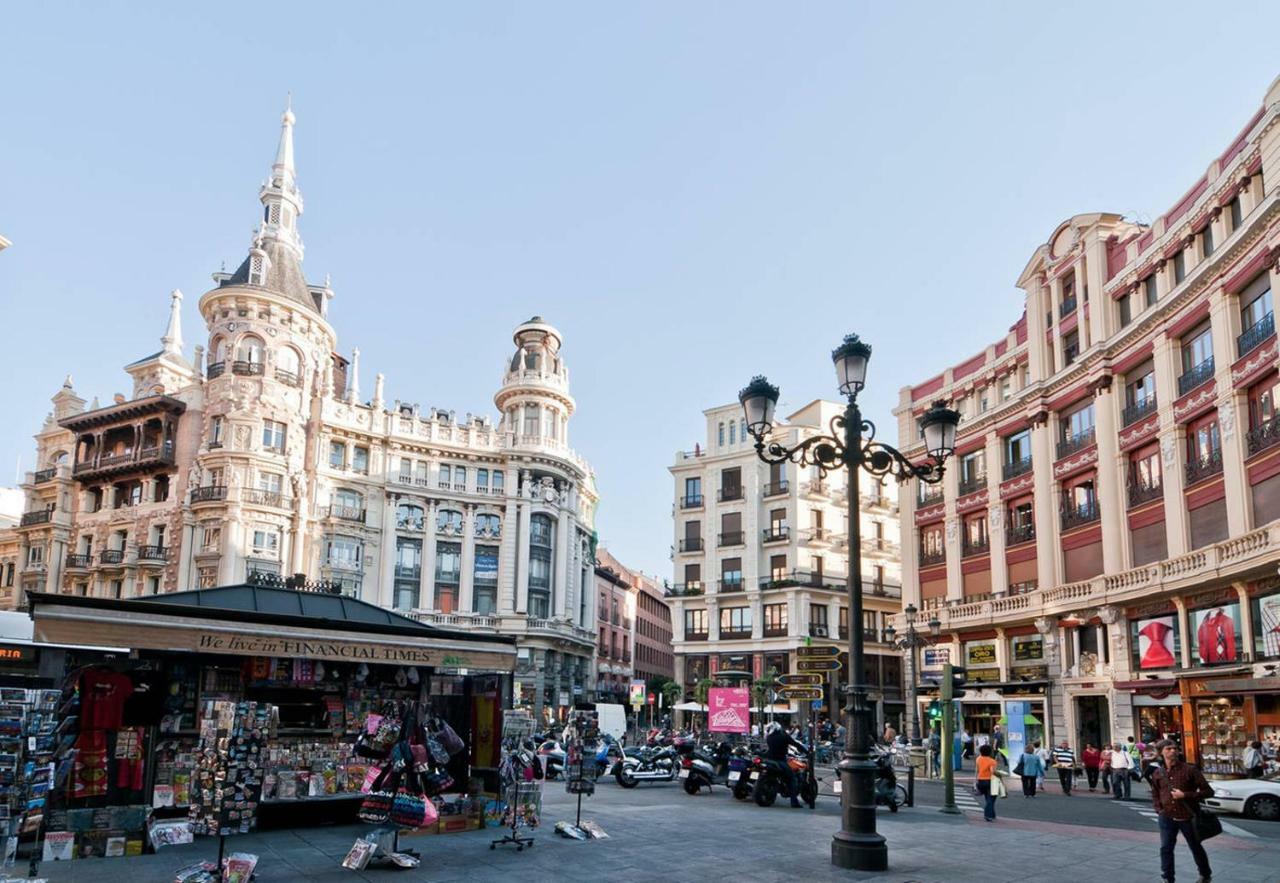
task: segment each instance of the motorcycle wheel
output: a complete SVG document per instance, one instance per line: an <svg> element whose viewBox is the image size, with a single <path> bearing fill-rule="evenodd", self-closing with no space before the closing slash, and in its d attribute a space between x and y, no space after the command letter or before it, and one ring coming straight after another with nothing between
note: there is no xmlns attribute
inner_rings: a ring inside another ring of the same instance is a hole
<svg viewBox="0 0 1280 883"><path fill-rule="evenodd" d="M898 807L906 804L908 797L906 787L898 783L895 787L890 797L890 806L891 812L896 812Z"/></svg>
<svg viewBox="0 0 1280 883"><path fill-rule="evenodd" d="M620 766L617 771L615 777L619 786L628 789L632 789L638 786L638 782L631 774L630 769L624 766Z"/></svg>
<svg viewBox="0 0 1280 883"><path fill-rule="evenodd" d="M761 807L768 807L773 805L776 799L777 793L777 787L773 782L765 778L761 778L757 783L753 791L753 797L756 804Z"/></svg>
<svg viewBox="0 0 1280 883"><path fill-rule="evenodd" d="M692 777L684 779L683 788L686 793L690 795L696 795L700 792L701 788L700 782Z"/></svg>
<svg viewBox="0 0 1280 883"><path fill-rule="evenodd" d="M735 799L745 801L750 797L752 788L749 783L744 784L740 782L733 787L733 795Z"/></svg>
<svg viewBox="0 0 1280 883"><path fill-rule="evenodd" d="M818 791L816 782L810 781L805 781L801 786L801 799L812 809L816 807L816 798Z"/></svg>

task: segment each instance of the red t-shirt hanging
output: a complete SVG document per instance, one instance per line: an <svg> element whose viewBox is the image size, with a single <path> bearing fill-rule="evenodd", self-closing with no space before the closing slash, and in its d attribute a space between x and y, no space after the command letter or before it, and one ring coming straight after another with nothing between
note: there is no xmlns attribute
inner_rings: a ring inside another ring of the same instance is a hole
<svg viewBox="0 0 1280 883"><path fill-rule="evenodd" d="M81 695L81 728L85 730L96 729L118 729L122 724L124 703L134 691L132 681L127 675L105 670L89 670L82 674L80 683Z"/></svg>

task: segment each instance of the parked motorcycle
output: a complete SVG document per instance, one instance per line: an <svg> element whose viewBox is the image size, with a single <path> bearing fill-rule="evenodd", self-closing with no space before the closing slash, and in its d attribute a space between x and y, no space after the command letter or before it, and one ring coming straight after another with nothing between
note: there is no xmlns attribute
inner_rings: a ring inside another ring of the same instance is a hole
<svg viewBox="0 0 1280 883"><path fill-rule="evenodd" d="M555 779L564 772L566 759L564 750L560 743L554 740L549 740L542 742L536 752L543 759L545 776L547 780Z"/></svg>
<svg viewBox="0 0 1280 883"><path fill-rule="evenodd" d="M618 765L624 757L623 749L612 737L606 734L598 744L595 754L595 778L598 779L605 774L611 775L615 774Z"/></svg>
<svg viewBox="0 0 1280 883"><path fill-rule="evenodd" d="M624 788L634 788L642 781L672 781L676 779L680 765L675 750L669 746L655 749L645 748L625 751L623 757L615 768L615 777L619 785Z"/></svg>
<svg viewBox="0 0 1280 883"><path fill-rule="evenodd" d="M818 792L818 784L807 756L790 753L784 762L765 758L760 759L760 770L756 775L752 795L757 805L763 807L772 806L780 792L789 799L792 795L789 791L783 763L795 773L798 789L798 797L812 809L816 806L816 799Z"/></svg>
<svg viewBox="0 0 1280 883"><path fill-rule="evenodd" d="M739 800L746 800L750 798L752 790L752 772L758 772L762 765L759 756L747 746L739 746L733 749L728 762L728 772L726 778L726 783L732 790L733 796Z"/></svg>
<svg viewBox="0 0 1280 883"><path fill-rule="evenodd" d="M683 781L683 786L686 794L697 795L704 786L710 791L714 784L726 784L730 773L731 747L728 742L721 742L714 746L696 746L690 741L684 746L677 741L677 752L681 754L681 769L678 774Z"/></svg>
<svg viewBox="0 0 1280 883"><path fill-rule="evenodd" d="M897 783L896 774L893 767L892 758L889 752L878 752L875 758L876 772L874 789L875 805L887 805L892 813L896 813L899 807L907 803L908 795L905 786Z"/></svg>

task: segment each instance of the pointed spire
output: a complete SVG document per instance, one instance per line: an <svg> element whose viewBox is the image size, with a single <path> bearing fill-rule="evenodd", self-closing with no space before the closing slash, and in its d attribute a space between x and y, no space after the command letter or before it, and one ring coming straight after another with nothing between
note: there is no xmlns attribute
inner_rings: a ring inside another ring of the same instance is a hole
<svg viewBox="0 0 1280 883"><path fill-rule="evenodd" d="M62 385L64 389L73 390L73 378L71 374L69 374L65 377L63 385Z"/></svg>
<svg viewBox="0 0 1280 883"><path fill-rule="evenodd" d="M183 296L179 289L174 289L171 293L171 300L169 317L166 331L161 339L163 346L163 352L170 355L181 356L184 345L181 328L181 304Z"/></svg>
<svg viewBox="0 0 1280 883"><path fill-rule="evenodd" d="M276 157L273 167L273 178L281 178L281 186L287 189L292 189L295 175L293 144L293 128L295 117L291 109L291 91L287 98L287 107L281 118L282 122L281 134Z"/></svg>
<svg viewBox="0 0 1280 883"><path fill-rule="evenodd" d="M347 402L354 404L358 404L360 399L359 374L359 360L360 352L358 347L353 349L353 354L349 376L347 395Z"/></svg>
<svg viewBox="0 0 1280 883"><path fill-rule="evenodd" d="M385 375L380 372L376 375L375 382L375 388L373 402L373 406L377 411L382 408L384 401L384 393Z"/></svg>

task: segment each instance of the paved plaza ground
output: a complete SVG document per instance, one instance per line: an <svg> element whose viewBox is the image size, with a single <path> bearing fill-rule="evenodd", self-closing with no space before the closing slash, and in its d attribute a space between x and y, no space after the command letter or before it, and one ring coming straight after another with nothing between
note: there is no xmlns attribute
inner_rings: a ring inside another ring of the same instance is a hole
<svg viewBox="0 0 1280 883"><path fill-rule="evenodd" d="M494 829L459 834L406 838L405 843L423 852L423 865L417 869L348 871L339 863L363 827L347 826L268 831L235 839L233 847L260 854L260 883L279 881L427 880L434 881L717 881L734 878L757 881L879 880L954 883L1038 880L1078 882L1089 877L1103 877L1109 883L1158 880L1158 834L1146 802L1121 803L1086 793L1068 799L1052 790L1032 802L1016 795L1000 803L1001 820L985 824L964 786L957 789L964 812L956 817L938 812L943 790L936 782L919 785L917 806L892 815L881 808L878 823L890 846L890 871L870 876L840 871L829 865L829 839L840 823L837 799L824 796L816 810L792 810L783 801L768 810L736 801L723 790L691 798L675 785L644 785L630 792L602 782L596 795L584 801L584 817L597 821L610 835L609 840L584 842L562 839L551 830L555 821L573 818L573 801L556 782L547 787L543 827L535 832L536 846L518 853L510 845L491 852L488 842L502 832ZM216 853L216 841L204 840L193 845L167 849L157 855L42 865L41 873L54 883L169 883L176 868ZM1274 883L1280 879L1280 825L1230 820L1227 833L1208 844L1216 880L1232 883ZM1188 851L1178 846L1179 880L1196 879Z"/></svg>

